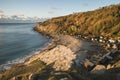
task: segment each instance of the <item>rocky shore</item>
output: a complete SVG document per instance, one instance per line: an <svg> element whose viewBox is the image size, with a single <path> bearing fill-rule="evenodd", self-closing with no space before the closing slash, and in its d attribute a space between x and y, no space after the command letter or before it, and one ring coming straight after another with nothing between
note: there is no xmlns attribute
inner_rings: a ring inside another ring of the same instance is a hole
<svg viewBox="0 0 120 80"><path fill-rule="evenodd" d="M69 70L72 66L73 62L76 62L79 66L80 64L82 65L88 57L90 60L90 55L96 55L96 56L100 54L101 52L100 47L98 46L92 46L95 45L94 43L85 41L79 40L71 36L67 35L60 35L60 36L59 40L58 37L53 44L52 44L45 50L39 54L36 55L31 57L32 58L28 58L30 59L26 61L25 64L28 65L35 60L39 59L40 60L47 64L48 65L53 63L54 64L53 67L55 70L60 71L65 71ZM97 48L98 50L95 49Z"/></svg>
<svg viewBox="0 0 120 80"><path fill-rule="evenodd" d="M23 64L19 64L18 63L17 68L25 67L28 66L28 67L32 65L30 64L36 61L39 61L45 63L46 66L48 66L52 64L52 68L56 71L68 71L75 68L76 67L73 67L75 64L79 66L83 66L84 68L80 68L82 69L86 69L85 68L83 65L87 58L93 58L89 56L92 55L97 55L95 56L99 55L99 54L101 50L97 50L95 49L99 47L99 49L101 48L99 46L92 46L95 45L94 43L82 40L79 40L73 37L74 36L64 35L60 35L59 37L55 38L51 44L52 45L48 45L43 51L38 54L35 55L26 60ZM16 76L11 76L11 78L14 77L18 77ZM38 69L42 70L41 67ZM32 72L31 74L33 74ZM15 67L16 69L16 66ZM30 77L30 74L29 75Z"/></svg>
<svg viewBox="0 0 120 80"><path fill-rule="evenodd" d="M62 76L61 77L51 80L60 80L65 78L65 80L69 80L68 79L72 80L77 79L77 80L81 79L86 80L92 80L90 79L96 80L93 78L97 78L101 75L103 75L107 73L107 69L112 69L111 65L107 66L107 67L103 65L97 64L97 63L102 56L106 54L106 52L98 43L89 41L84 39L76 39L75 37L68 35L64 35L60 34L58 35L50 35L53 39L51 44L50 44L46 47L38 54L35 55L26 60L24 63L15 65L11 69L0 74L0 79L5 80L35 80L44 79L42 75L43 75L47 76L47 80L51 78L50 75L54 75L54 77L58 76ZM115 80L118 76L119 77L118 73L115 73ZM42 73L46 70L46 74ZM97 77L94 77L94 75L97 75ZM66 77L62 77L63 75ZM117 72L119 70L118 68ZM92 74L92 78L91 76ZM107 76L109 76L108 74Z"/></svg>

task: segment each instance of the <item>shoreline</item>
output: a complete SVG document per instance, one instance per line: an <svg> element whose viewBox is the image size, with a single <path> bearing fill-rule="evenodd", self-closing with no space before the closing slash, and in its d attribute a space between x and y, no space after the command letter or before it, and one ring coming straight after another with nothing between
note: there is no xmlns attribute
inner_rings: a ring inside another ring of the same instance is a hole
<svg viewBox="0 0 120 80"><path fill-rule="evenodd" d="M37 51L40 52L38 54L34 54L26 59L23 63L24 64L28 61L33 57L38 55L43 52L55 47L55 45L51 43L53 43L53 41L51 41L48 45L44 46L41 50Z"/></svg>
<svg viewBox="0 0 120 80"><path fill-rule="evenodd" d="M28 60L30 59L28 58L32 58L31 57L36 55L40 53L45 50L47 46L51 44L52 41L49 37L49 41L42 46L43 47L38 48L31 52L30 53L29 55L25 55L24 57L19 57L15 59L9 61L1 65L0 66L0 72L5 71L10 69L14 66L16 65L23 64ZM48 37L47 35L46 37Z"/></svg>
<svg viewBox="0 0 120 80"><path fill-rule="evenodd" d="M7 69L4 69L5 71L10 69L12 66L21 64L26 65L27 62L32 58L39 55L44 52L46 52L54 48L58 45L61 45L71 48L72 51L76 53L79 51L83 51L84 53L84 49L80 49L80 45L77 45L77 44L73 46L75 47L73 50L72 46L73 48L72 44L70 47L69 45L70 41L66 42L64 42L66 40L71 37L79 41L88 42L90 41L86 40L81 40L83 39L79 40L72 36L68 35L52 35L46 34L39 32L40 33L45 36L50 36L48 37L52 39L52 40L46 44L45 43L45 47L44 45L41 49L40 48L37 52L37 54L35 54L30 55L23 61L19 63L16 63L11 66ZM97 44L98 46L98 43L89 42L92 43L96 45ZM67 39L66 36L69 36ZM74 46L78 46L79 47L76 47ZM64 41L62 41L63 39ZM86 51L86 50L85 49L85 51ZM35 53L36 51L34 52Z"/></svg>
<svg viewBox="0 0 120 80"><path fill-rule="evenodd" d="M104 52L103 54L102 45L101 47L98 43L87 40L77 39L75 37L68 35L55 35L55 37L52 36L52 40L49 44L44 47L43 47L42 51L37 54L35 54L32 56L28 58L22 63L13 65L9 70L5 71L1 71L0 75L0 77L2 73L5 74L10 71L12 70L16 70L13 72L17 72L16 69L21 69L17 71L20 72L22 71L22 68L26 70L27 70L27 67L29 71L29 67L33 66L32 67L32 70L30 67L30 71L34 71L26 74L29 75L35 75L40 71L44 70L46 71L48 66L51 70L52 67L52 71L55 72L56 75L60 70L62 75L62 72L66 72L68 74L70 69L71 70L74 69L78 71L81 71L84 77L89 73L93 74L87 70L87 67L90 65L87 63L92 62L93 67L94 66L98 60L98 58L99 58L105 54L107 54ZM11 76L12 80L15 77L19 77L17 76ZM101 71L94 70L93 72L96 71L98 73ZM39 64L39 66L37 65L35 64ZM6 77L6 78L10 79L7 77ZM33 68L36 67L38 68ZM7 74L10 75L12 74Z"/></svg>
<svg viewBox="0 0 120 80"><path fill-rule="evenodd" d="M58 38L53 39L51 43L49 44L51 45L46 46L43 51L42 51L38 54L34 55L27 59L24 63L26 65L28 65L32 62L38 59L41 59L39 58L43 55L41 54L45 54L48 53L54 49L56 49L56 47L60 46L64 46L72 51L76 57L74 59L75 62L80 65L83 65L86 60L87 57L89 59L93 57L89 57L92 55L96 55L97 56L98 55L97 59L99 56L97 53L101 54L99 52L102 50L98 49L99 46L99 48L102 47L97 45L99 44L91 42L84 40L79 40L73 37L74 36L64 35L60 35L60 37ZM92 50L93 48L97 48L98 50L94 49L96 50ZM103 56L105 53L104 51ZM72 44L71 42L72 40ZM46 64L48 64L47 62ZM53 54L54 56L54 53Z"/></svg>

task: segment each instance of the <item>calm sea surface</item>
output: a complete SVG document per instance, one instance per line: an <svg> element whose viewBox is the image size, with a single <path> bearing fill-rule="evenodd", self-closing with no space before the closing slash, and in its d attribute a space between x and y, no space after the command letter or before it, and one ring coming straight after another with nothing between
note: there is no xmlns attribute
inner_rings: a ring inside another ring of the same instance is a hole
<svg viewBox="0 0 120 80"><path fill-rule="evenodd" d="M50 42L50 39L48 37L40 35L40 34L32 30L35 25L36 24L0 24L0 69L7 68L8 68L12 65L16 63L18 63L22 62L28 57L31 55L38 53L40 48L41 48L46 45Z"/></svg>

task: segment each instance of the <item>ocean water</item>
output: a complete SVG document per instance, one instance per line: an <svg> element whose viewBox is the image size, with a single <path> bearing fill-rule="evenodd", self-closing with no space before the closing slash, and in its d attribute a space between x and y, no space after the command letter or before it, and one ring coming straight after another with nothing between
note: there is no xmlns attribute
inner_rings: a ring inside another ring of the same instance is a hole
<svg viewBox="0 0 120 80"><path fill-rule="evenodd" d="M14 64L24 62L24 60L32 55L39 53L40 49L45 46L50 42L50 39L46 36L44 36L34 31L33 32L33 27L35 27L35 24L0 24L0 70L4 69L8 69L9 68Z"/></svg>

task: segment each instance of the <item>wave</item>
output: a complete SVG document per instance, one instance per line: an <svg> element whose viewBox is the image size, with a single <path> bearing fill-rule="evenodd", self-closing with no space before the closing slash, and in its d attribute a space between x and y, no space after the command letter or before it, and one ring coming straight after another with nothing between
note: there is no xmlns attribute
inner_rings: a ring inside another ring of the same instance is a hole
<svg viewBox="0 0 120 80"><path fill-rule="evenodd" d="M28 55L22 56L16 59L9 61L8 61L4 64L0 65L0 70L9 69L15 64L22 63L28 58L36 54L40 53L40 51L34 51L32 52Z"/></svg>
<svg viewBox="0 0 120 80"><path fill-rule="evenodd" d="M49 42L45 44L42 48L39 48L34 51L33 51L28 55L22 56L16 59L9 61L8 61L4 64L0 65L0 70L6 70L10 69L13 65L21 63L23 63L32 56L33 56L40 53L41 51L45 50L47 46L51 45L51 41L49 41Z"/></svg>

